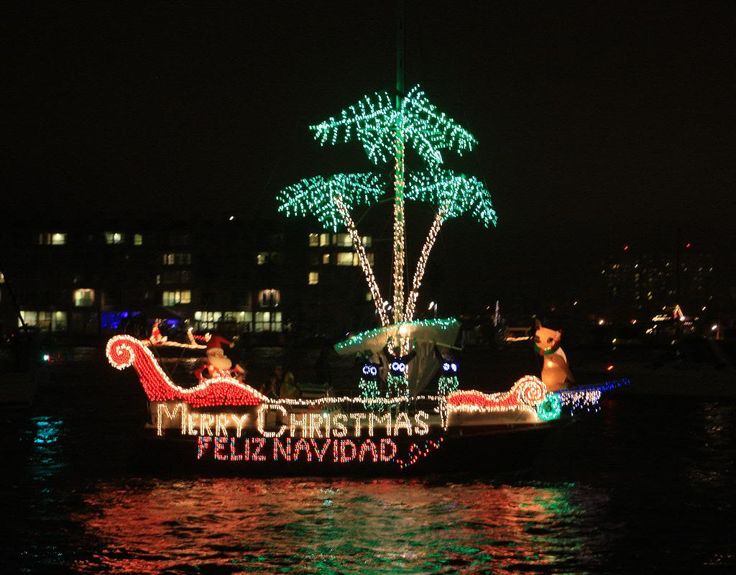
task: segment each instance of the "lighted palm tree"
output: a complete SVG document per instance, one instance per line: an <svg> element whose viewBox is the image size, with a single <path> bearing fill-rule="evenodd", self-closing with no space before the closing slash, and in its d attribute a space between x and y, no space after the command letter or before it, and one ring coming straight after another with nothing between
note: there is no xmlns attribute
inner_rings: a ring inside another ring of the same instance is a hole
<svg viewBox="0 0 736 575"><path fill-rule="evenodd" d="M322 145L357 140L362 144L369 159L375 164L383 164L394 158L393 205L393 322L412 320L419 289L428 257L442 223L463 213L470 213L486 225L495 224L496 216L492 208L488 191L478 180L438 169L443 162L443 151L450 150L460 154L471 150L477 141L469 132L430 103L423 91L417 85L395 104L385 92L367 96L335 116L310 128ZM279 210L289 215L315 214L323 225L334 228L338 221L347 227L369 284L382 325L390 324L360 237L349 214L350 207L374 203L383 195L376 180L357 180L358 190L347 191L356 181L353 177L365 178L369 174L341 175L330 178L312 178L286 188L278 196ZM437 213L419 258L409 296L405 298L404 278L406 261L405 246L405 202L406 198L434 203ZM407 190L404 155L407 142L429 167L426 172L412 176ZM370 187L368 194L362 186Z"/></svg>

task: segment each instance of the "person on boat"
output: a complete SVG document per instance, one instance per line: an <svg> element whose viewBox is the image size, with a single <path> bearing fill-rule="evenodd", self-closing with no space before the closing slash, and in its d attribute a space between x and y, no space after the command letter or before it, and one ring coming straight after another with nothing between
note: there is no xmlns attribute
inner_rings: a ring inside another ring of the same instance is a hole
<svg viewBox="0 0 736 575"><path fill-rule="evenodd" d="M569 382L573 384L575 380L569 368L566 355L560 346L562 332L542 326L541 321L536 320L535 325L534 346L535 352L543 358L541 378L549 391L556 391L568 387Z"/></svg>
<svg viewBox="0 0 736 575"><path fill-rule="evenodd" d="M459 385L458 373L459 367L458 359L449 346L443 346L441 350L435 341L434 346L435 356L439 362L440 366L440 375L438 381L438 393L441 395L446 395L458 389Z"/></svg>
<svg viewBox="0 0 736 575"><path fill-rule="evenodd" d="M296 399L301 396L301 392L295 381L294 375L291 371L287 370L281 365L276 365L270 379L269 393L270 397L286 399Z"/></svg>
<svg viewBox="0 0 736 575"><path fill-rule="evenodd" d="M383 349L383 353L388 363L388 373L386 381L387 385L387 397L406 397L409 393L409 386L408 375L409 363L413 360L416 355L416 341L411 351L405 355L401 355L401 348L394 346L390 337Z"/></svg>
<svg viewBox="0 0 736 575"><path fill-rule="evenodd" d="M162 319L155 319L152 327L151 332L149 339L152 345L159 345L167 341L168 338L162 334L161 329Z"/></svg>
<svg viewBox="0 0 736 575"><path fill-rule="evenodd" d="M360 377L358 385L366 409L371 409L373 404L364 400L373 400L378 399L381 395L381 370L382 366L379 356L370 350L366 350L358 356L360 367Z"/></svg>

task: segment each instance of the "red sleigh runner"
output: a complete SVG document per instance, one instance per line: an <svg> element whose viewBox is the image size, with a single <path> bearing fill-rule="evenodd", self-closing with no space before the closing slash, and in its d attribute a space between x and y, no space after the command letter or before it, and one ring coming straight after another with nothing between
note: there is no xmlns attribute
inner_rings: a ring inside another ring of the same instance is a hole
<svg viewBox="0 0 736 575"><path fill-rule="evenodd" d="M141 344L139 340L127 335L120 335L110 339L106 348L107 358L114 367L120 370L133 366L137 373L149 401L183 401L194 407L231 406L255 406L267 401L266 397L251 386L241 383L234 378L220 377L207 380L192 388L183 388L173 383L162 369L149 349Z"/></svg>

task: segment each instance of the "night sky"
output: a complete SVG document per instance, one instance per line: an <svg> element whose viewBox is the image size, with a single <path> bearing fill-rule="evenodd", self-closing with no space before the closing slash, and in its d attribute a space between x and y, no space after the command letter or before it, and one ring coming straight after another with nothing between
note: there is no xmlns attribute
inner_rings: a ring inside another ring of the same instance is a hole
<svg viewBox="0 0 736 575"><path fill-rule="evenodd" d="M736 133L736 79L735 54L736 5L732 2L423 2L407 0L407 87L420 82L434 104L474 132L480 143L476 151L461 160L448 156L447 165L486 180L499 215L498 229L489 231L469 222L449 222L435 257L451 271L476 264L484 297L507 296L531 277L548 277L554 293L600 268L598 262L628 243L640 251L674 252L676 228L698 249L715 254L724 277L733 284L734 200ZM275 215L276 190L305 176L371 168L358 143L323 149L311 139L307 126L337 113L366 93L393 89L395 74L395 27L393 2L187 2L17 2L3 13L4 73L2 184L5 218L67 214L76 218L122 216L180 217L187 213ZM413 234L429 220L419 213Z"/></svg>

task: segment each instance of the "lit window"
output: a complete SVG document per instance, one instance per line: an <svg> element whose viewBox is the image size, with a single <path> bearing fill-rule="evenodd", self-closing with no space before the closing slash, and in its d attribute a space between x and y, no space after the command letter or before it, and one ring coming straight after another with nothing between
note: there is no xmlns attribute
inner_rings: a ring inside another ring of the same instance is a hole
<svg viewBox="0 0 736 575"><path fill-rule="evenodd" d="M171 291L164 291L162 294L162 304L165 306L171 306L181 304L187 304L191 303L191 290L173 290Z"/></svg>
<svg viewBox="0 0 736 575"><path fill-rule="evenodd" d="M120 232L105 232L105 237L107 245L113 245L122 244L124 240L124 234Z"/></svg>
<svg viewBox="0 0 736 575"><path fill-rule="evenodd" d="M56 232L45 232L39 234L39 245L66 245L66 233Z"/></svg>
<svg viewBox="0 0 736 575"><path fill-rule="evenodd" d="M370 253L366 253L366 257L368 261L371 265L374 265L374 255L371 251Z"/></svg>
<svg viewBox="0 0 736 575"><path fill-rule="evenodd" d="M319 273L317 272L309 272L308 275L308 285L317 285L319 282Z"/></svg>
<svg viewBox="0 0 736 575"><path fill-rule="evenodd" d="M75 307L89 307L94 305L95 298L95 294L94 289L86 288L81 288L73 291L73 299Z"/></svg>
<svg viewBox="0 0 736 575"><path fill-rule="evenodd" d="M280 291L276 289L264 289L259 292L258 298L259 306L262 307L275 307L279 305L280 301Z"/></svg>
<svg viewBox="0 0 736 575"><path fill-rule="evenodd" d="M319 245L319 234L315 233L310 233L308 237L308 243L309 247L318 247Z"/></svg>
<svg viewBox="0 0 736 575"><path fill-rule="evenodd" d="M366 292L365 300L367 301L371 301L373 300L373 296L372 296L371 292Z"/></svg>
<svg viewBox="0 0 736 575"><path fill-rule="evenodd" d="M330 241L330 234L328 233L321 233L319 239L319 245L322 246L328 246Z"/></svg>
<svg viewBox="0 0 736 575"><path fill-rule="evenodd" d="M23 319L23 323L19 317L18 322L18 326L20 327L24 324L31 326L37 326L38 316L37 312L33 311L26 310L22 310L20 313Z"/></svg>
<svg viewBox="0 0 736 575"><path fill-rule="evenodd" d="M256 259L257 261L257 265L263 265L267 263L269 258L269 256L268 252L259 252Z"/></svg>
<svg viewBox="0 0 736 575"><path fill-rule="evenodd" d="M254 332L266 332L270 331L274 332L278 332L282 331L282 316L281 312L255 312L255 319Z"/></svg>
<svg viewBox="0 0 736 575"><path fill-rule="evenodd" d="M244 331L250 331L253 318L253 313L249 311L226 311L222 312L204 311L194 311L195 329L203 331L211 331L219 328L225 323L229 324L239 330Z"/></svg>
<svg viewBox="0 0 736 575"><path fill-rule="evenodd" d="M67 327L67 312L63 311L54 311L52 317L52 323L51 325L52 331L58 332L59 331L65 331Z"/></svg>
<svg viewBox="0 0 736 575"><path fill-rule="evenodd" d="M191 253L164 253L163 256L163 265L191 265Z"/></svg>
<svg viewBox="0 0 736 575"><path fill-rule="evenodd" d="M349 234L345 233L341 233L337 234L337 238L336 242L337 246L342 247L352 247L352 240Z"/></svg>
<svg viewBox="0 0 736 575"><path fill-rule="evenodd" d="M335 255L337 255L336 265L341 266L353 266L353 253L349 252L339 252Z"/></svg>
<svg viewBox="0 0 736 575"><path fill-rule="evenodd" d="M330 255L329 253L325 253L322 257L322 262L324 265L328 265L330 262Z"/></svg>
<svg viewBox="0 0 736 575"><path fill-rule="evenodd" d="M33 311L25 310L20 312L25 325L36 327L41 331L48 332L52 331L54 332L65 331L67 327L67 313L63 311ZM19 318L17 326L21 327L21 322Z"/></svg>
<svg viewBox="0 0 736 575"><path fill-rule="evenodd" d="M4 284L5 282L5 278L3 273L1 271L0 274L0 284Z"/></svg>
<svg viewBox="0 0 736 575"><path fill-rule="evenodd" d="M142 234L134 234L134 238L133 242L134 246L141 246L143 243L143 238Z"/></svg>
<svg viewBox="0 0 736 575"><path fill-rule="evenodd" d="M363 236L362 238L362 242L364 246L364 247L369 248L372 246L372 237L370 236Z"/></svg>

